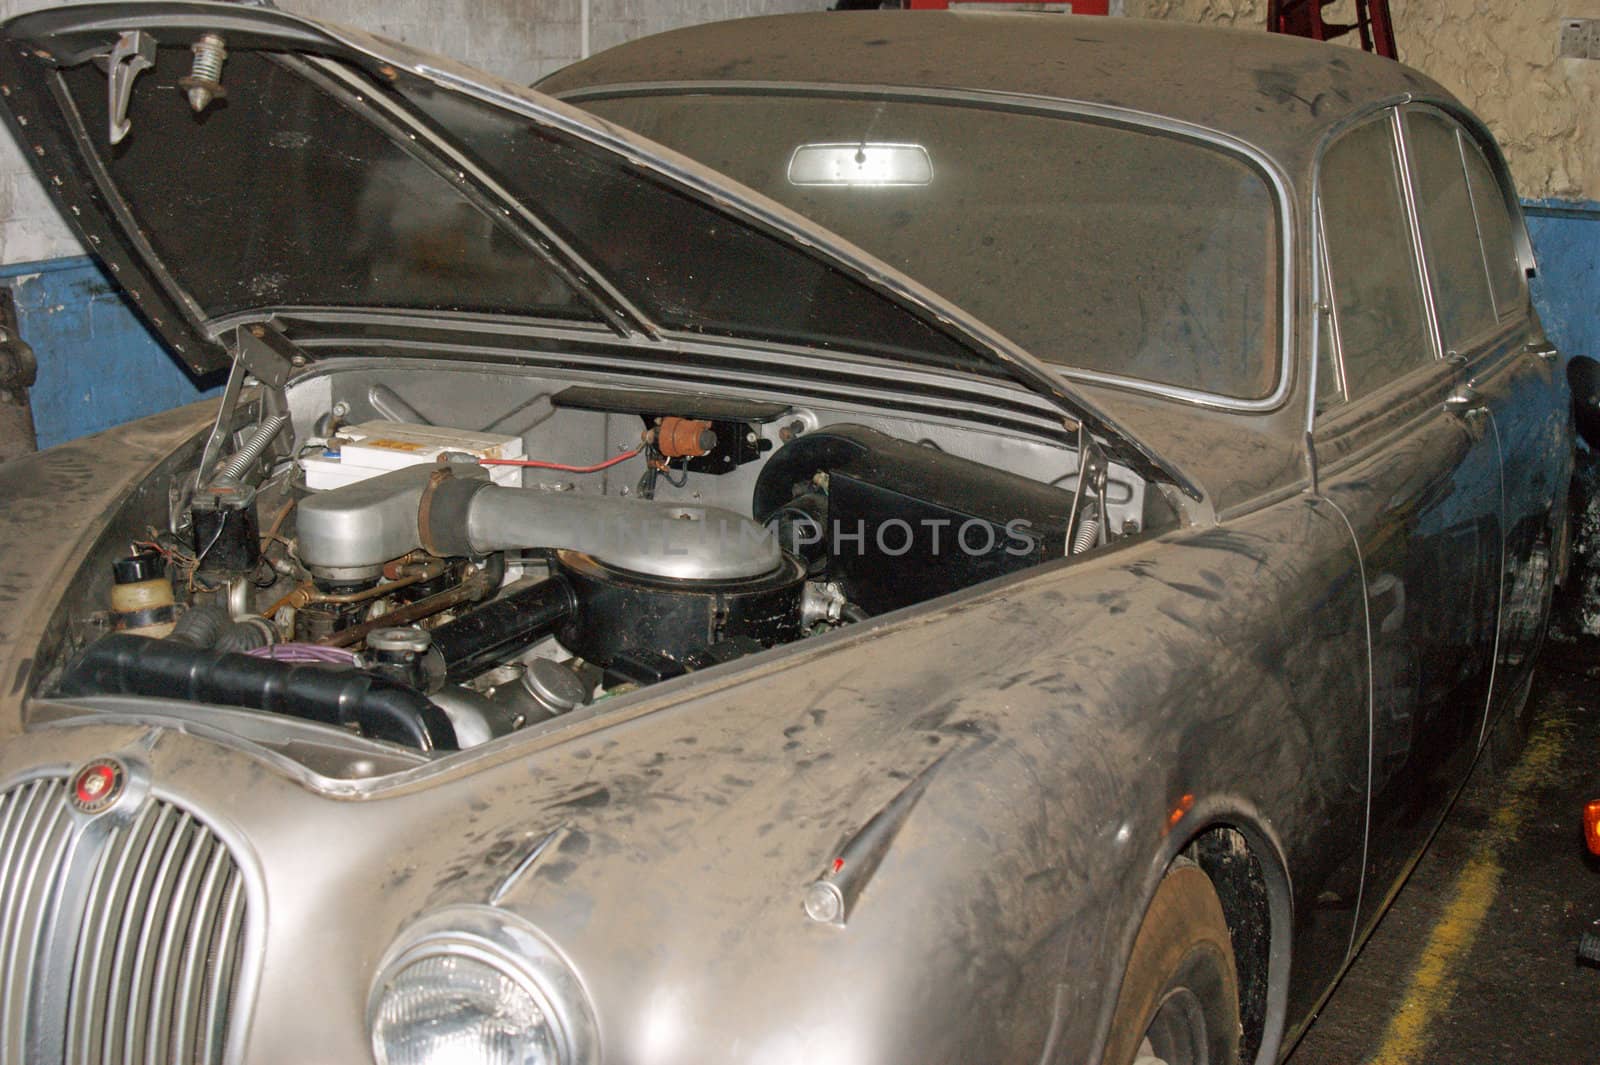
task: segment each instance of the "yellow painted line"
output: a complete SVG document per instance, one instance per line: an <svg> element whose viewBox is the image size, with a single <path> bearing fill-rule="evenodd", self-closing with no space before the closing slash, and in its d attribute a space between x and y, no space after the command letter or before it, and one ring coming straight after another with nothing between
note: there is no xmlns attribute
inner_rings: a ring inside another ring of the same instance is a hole
<svg viewBox="0 0 1600 1065"><path fill-rule="evenodd" d="M1523 757L1507 776L1501 804L1456 880L1447 905L1431 931L1396 1012L1392 1016L1370 1065L1414 1065L1427 1049L1432 1022L1452 1000L1457 983L1456 970L1470 950L1495 899L1504 870L1499 858L1505 846L1513 841L1534 809L1532 791L1550 774L1563 754L1569 725L1563 719L1546 719L1530 738Z"/></svg>

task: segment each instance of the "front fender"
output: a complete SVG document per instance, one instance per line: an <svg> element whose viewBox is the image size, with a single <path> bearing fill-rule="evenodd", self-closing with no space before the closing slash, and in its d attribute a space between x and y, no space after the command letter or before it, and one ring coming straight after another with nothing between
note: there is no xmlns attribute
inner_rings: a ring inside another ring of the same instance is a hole
<svg viewBox="0 0 1600 1065"><path fill-rule="evenodd" d="M1297 498L1225 529L1191 531L1032 573L968 599L804 643L756 668L668 687L645 709L573 723L563 741L461 773L419 799L426 813L406 818L406 836L438 842L398 851L375 880L411 884L416 911L496 897L544 930L574 959L599 1011L608 1057L636 1062L811 1059L1034 1062L1094 1060L1104 1039L1122 965L1156 880L1189 833L1230 814L1281 850L1273 1017L1282 1027L1290 940L1307 948L1300 971L1327 978L1343 962L1359 875L1366 779L1366 646L1359 575L1343 524L1312 501ZM801 894L864 825L935 761L924 790L842 928L810 920ZM1299 890L1289 914L1288 875Z"/></svg>
<svg viewBox="0 0 1600 1065"><path fill-rule="evenodd" d="M216 417L216 401L201 401L0 464L0 541L6 548L0 555L0 740L20 730L22 702L36 690L65 627L64 601L79 607L91 595L95 577L102 589L109 585L109 574L84 574L79 571L97 544L123 517L130 499L157 468L174 462L174 453L186 442L193 442ZM166 505L164 486L154 511L164 526ZM129 531L142 536L142 526Z"/></svg>

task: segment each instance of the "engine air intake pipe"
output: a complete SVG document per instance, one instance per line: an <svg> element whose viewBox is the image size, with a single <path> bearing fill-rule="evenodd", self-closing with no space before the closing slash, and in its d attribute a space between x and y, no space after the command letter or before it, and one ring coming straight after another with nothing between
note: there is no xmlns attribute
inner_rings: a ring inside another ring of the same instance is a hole
<svg viewBox="0 0 1600 1065"><path fill-rule="evenodd" d="M384 563L421 547L440 557L479 556L499 551L532 548L572 550L594 557L624 571L673 580L734 580L765 576L782 567L782 550L770 532L745 516L722 508L506 487L492 484L481 466L454 465L411 467L311 496L299 504L298 535L300 559L315 572L348 576L378 573Z"/></svg>

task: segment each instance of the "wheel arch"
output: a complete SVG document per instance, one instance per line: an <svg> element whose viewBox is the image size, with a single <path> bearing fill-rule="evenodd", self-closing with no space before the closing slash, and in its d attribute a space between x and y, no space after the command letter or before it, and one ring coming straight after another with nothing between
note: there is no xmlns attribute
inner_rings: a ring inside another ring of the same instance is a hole
<svg viewBox="0 0 1600 1065"><path fill-rule="evenodd" d="M1241 1021L1243 1028L1240 1060L1264 1065L1276 1061L1285 1028L1290 955L1292 900L1289 879L1275 840L1245 817L1219 817L1189 834L1179 854L1196 862L1211 880L1220 900L1232 940L1239 979Z"/></svg>
<svg viewBox="0 0 1600 1065"><path fill-rule="evenodd" d="M1293 889L1280 839L1252 803L1239 797L1216 796L1197 799L1164 837L1152 855L1140 886L1140 901L1119 938L1114 986L1120 988L1130 952L1160 883L1176 860L1187 857L1197 863L1213 882L1227 920L1240 979L1242 1038L1241 1060L1270 1065L1278 1059L1286 1027L1292 939ZM1103 1053L1108 1041L1116 995L1108 995L1100 1026L1099 1053ZM1250 1004L1251 987L1258 997Z"/></svg>

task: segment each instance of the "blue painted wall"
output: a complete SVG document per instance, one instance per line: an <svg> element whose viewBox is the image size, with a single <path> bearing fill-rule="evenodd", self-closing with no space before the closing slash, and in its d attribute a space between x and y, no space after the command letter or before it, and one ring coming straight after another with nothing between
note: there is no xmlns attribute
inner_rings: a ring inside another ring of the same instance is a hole
<svg viewBox="0 0 1600 1065"><path fill-rule="evenodd" d="M90 257L76 257L0 267L0 283L12 289L17 309L19 334L33 347L38 363L38 379L30 394L38 442L41 449L218 393L219 380L195 380L148 329L117 286Z"/></svg>
<svg viewBox="0 0 1600 1065"><path fill-rule="evenodd" d="M87 256L0 267L0 283L13 288L19 315L19 332L34 348L39 364L38 382L31 394L39 446L43 448L218 393L221 379L198 380L167 353L111 279ZM1533 296L1548 332L1565 353L1600 356L1600 202L1536 201L1525 206L1540 271L1533 283Z"/></svg>
<svg viewBox="0 0 1600 1065"><path fill-rule="evenodd" d="M1547 200L1526 203L1524 210L1540 270L1532 285L1534 302L1552 339L1566 355L1582 354L1600 358L1600 203Z"/></svg>

